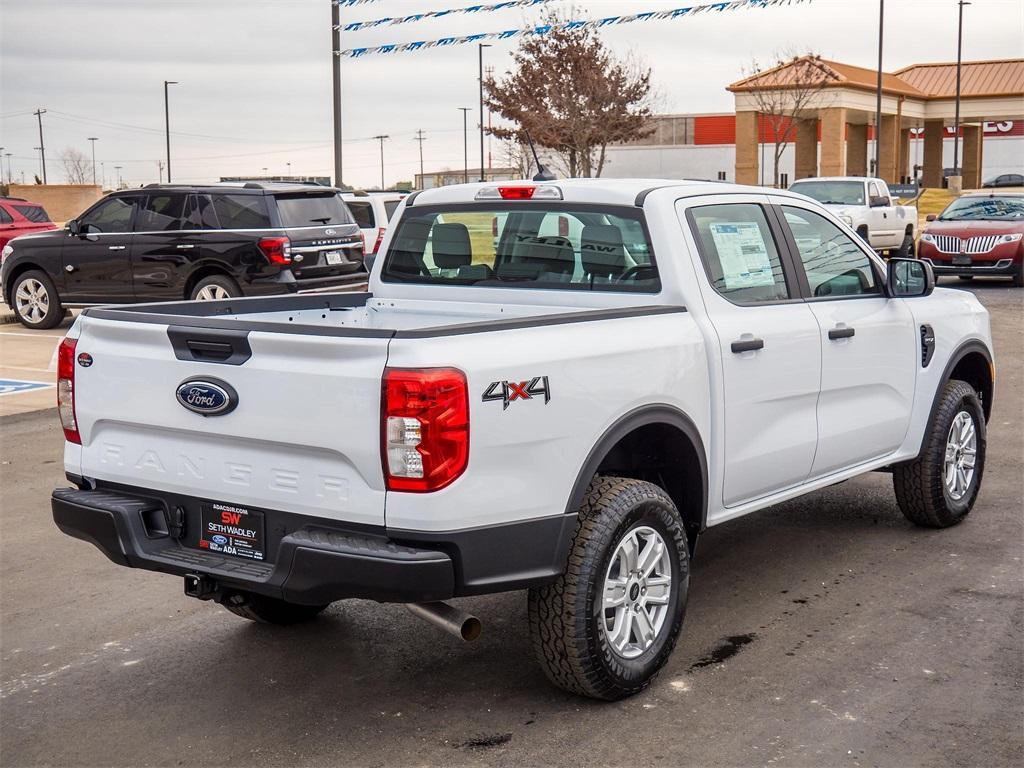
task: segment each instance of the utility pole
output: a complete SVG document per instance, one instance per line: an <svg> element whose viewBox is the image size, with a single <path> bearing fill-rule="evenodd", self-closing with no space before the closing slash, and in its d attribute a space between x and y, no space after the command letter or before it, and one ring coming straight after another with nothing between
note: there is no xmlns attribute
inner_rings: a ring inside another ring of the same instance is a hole
<svg viewBox="0 0 1024 768"><path fill-rule="evenodd" d="M92 160L92 171L93 185L96 186L95 159L95 143L98 139L98 137L89 137L87 140L91 142Z"/></svg>
<svg viewBox="0 0 1024 768"><path fill-rule="evenodd" d="M478 43L479 61L479 106L480 126L479 130L480 146L480 176L479 181L483 182L486 180L484 166L484 109L483 86L484 73L483 62L483 49L492 46L488 44Z"/></svg>
<svg viewBox="0 0 1024 768"><path fill-rule="evenodd" d="M122 184L120 170L121 172L122 166L117 165L119 166L115 166L115 170L117 171L117 189L121 189Z"/></svg>
<svg viewBox="0 0 1024 768"><path fill-rule="evenodd" d="M40 153L42 172L42 180L44 185L47 184L47 179L45 159L45 146L43 138L43 131L41 119L42 114L45 114L47 110L43 109L37 109L37 111L33 113L38 118L40 145L39 149Z"/></svg>
<svg viewBox="0 0 1024 768"><path fill-rule="evenodd" d="M101 160L101 190L106 186L105 169L105 162Z"/></svg>
<svg viewBox="0 0 1024 768"><path fill-rule="evenodd" d="M291 176L291 164L290 162L286 162L287 170L287 174L290 180Z"/></svg>
<svg viewBox="0 0 1024 768"><path fill-rule="evenodd" d="M336 187L342 188L343 180L342 140L341 95L341 59L340 8L338 3L334 0L330 0L332 11L332 47L331 51L332 61L333 107L334 174Z"/></svg>
<svg viewBox="0 0 1024 768"><path fill-rule="evenodd" d="M13 178L11 162L12 153L4 153L7 160L7 168L8 184L13 183Z"/></svg>
<svg viewBox="0 0 1024 768"><path fill-rule="evenodd" d="M42 148L43 147L33 147L34 151L41 152ZM41 160L40 173L43 173L43 169L42 162Z"/></svg>
<svg viewBox="0 0 1024 768"><path fill-rule="evenodd" d="M424 132L422 129L417 129L415 139L419 144L419 153L420 175L420 188L422 189L424 174L423 147L423 142L425 141Z"/></svg>
<svg viewBox="0 0 1024 768"><path fill-rule="evenodd" d="M470 108L460 108L459 109L463 114L464 152L464 183L468 183L468 131L467 116Z"/></svg>
<svg viewBox="0 0 1024 768"><path fill-rule="evenodd" d="M163 179L164 161L162 160L157 160L158 168L158 181L163 184Z"/></svg>
<svg viewBox="0 0 1024 768"><path fill-rule="evenodd" d="M881 176L881 169L879 164L880 156L881 133L882 90L883 72L882 68L883 56L884 0L879 0L878 59L876 95L875 140L874 165L873 173ZM897 132L900 127L896 126Z"/></svg>
<svg viewBox="0 0 1024 768"><path fill-rule="evenodd" d="M380 135L372 137L380 142L380 153L381 175L380 189L383 191L385 189L384 176L384 149L383 151L384 140L390 138L388 135Z"/></svg>
<svg viewBox="0 0 1024 768"><path fill-rule="evenodd" d="M169 184L172 182L171 173L171 158L169 132L169 107L168 86L172 84L178 84L177 81L165 81L164 82L165 110L165 126L166 148L167 180Z"/></svg>
<svg viewBox="0 0 1024 768"><path fill-rule="evenodd" d="M954 132L954 147L953 172L955 176L961 176L959 168L959 143L960 121L961 85L962 43L963 19L963 10L965 5L972 4L966 0L959 0L958 5L959 14L958 29L956 74L956 86Z"/></svg>

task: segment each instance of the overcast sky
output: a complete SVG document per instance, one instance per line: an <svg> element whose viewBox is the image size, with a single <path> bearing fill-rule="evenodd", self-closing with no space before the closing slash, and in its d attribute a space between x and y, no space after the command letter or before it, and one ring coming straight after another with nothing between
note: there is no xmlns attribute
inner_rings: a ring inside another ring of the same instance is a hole
<svg viewBox="0 0 1024 768"><path fill-rule="evenodd" d="M328 0L0 0L0 145L9 153L16 181L22 171L28 181L38 169L38 128L32 110L42 107L49 181L63 181L59 152L68 146L89 152L87 137L96 136L97 165L103 160L109 185L120 164L122 177L131 185L155 181L164 151L162 81L181 81L171 88L172 162L175 181L204 182L220 176L287 172L322 175L332 174L330 7ZM682 113L732 111L732 97L724 90L755 57L767 61L778 49L813 50L828 58L873 68L877 52L877 0L815 0L807 3L605 28L600 35L619 54L635 53L651 67L664 111ZM385 134L385 183L410 179L419 166L415 130L424 129L426 169L462 168L462 106L471 107L470 166L479 152L476 136L477 50L470 45L343 61L343 93L345 182L367 186L380 182L377 134ZM884 68L890 71L911 63L956 59L956 0L887 0ZM1024 2L1020 0L973 0L965 12L964 60L1024 56ZM343 48L517 28L537 20L540 11L511 10L344 33ZM473 0L380 0L342 12L351 21L473 5ZM575 0L581 16L600 17L698 4L692 0ZM515 42L503 42L485 51L486 61L501 72L509 66ZM569 0L556 0L551 7L569 7ZM495 142L494 165L502 164Z"/></svg>

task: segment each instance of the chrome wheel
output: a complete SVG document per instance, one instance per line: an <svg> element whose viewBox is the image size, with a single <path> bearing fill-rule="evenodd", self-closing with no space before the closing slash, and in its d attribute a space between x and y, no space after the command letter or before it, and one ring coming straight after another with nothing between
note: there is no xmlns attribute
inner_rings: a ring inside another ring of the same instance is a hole
<svg viewBox="0 0 1024 768"><path fill-rule="evenodd" d="M953 420L947 438L944 460L943 477L946 491L953 500L961 500L967 493L974 475L977 451L977 434L973 419L967 411L960 411Z"/></svg>
<svg viewBox="0 0 1024 768"><path fill-rule="evenodd" d="M609 644L619 656L629 659L640 656L654 644L666 621L672 588L672 554L661 535L652 528L644 526L631 529L617 545L607 571L603 590L602 629Z"/></svg>
<svg viewBox="0 0 1024 768"><path fill-rule="evenodd" d="M196 300L202 301L219 300L231 298L231 296L225 288L217 284L208 284L199 289L196 295Z"/></svg>
<svg viewBox="0 0 1024 768"><path fill-rule="evenodd" d="M19 315L30 323L37 324L43 321L49 311L50 299L47 289L40 281L29 277L20 283L15 294L15 305Z"/></svg>

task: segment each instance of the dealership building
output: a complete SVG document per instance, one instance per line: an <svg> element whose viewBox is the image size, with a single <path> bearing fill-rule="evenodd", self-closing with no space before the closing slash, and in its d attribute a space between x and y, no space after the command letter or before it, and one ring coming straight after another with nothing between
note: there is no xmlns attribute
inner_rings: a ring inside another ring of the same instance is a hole
<svg viewBox="0 0 1024 768"><path fill-rule="evenodd" d="M706 179L772 185L775 143L773 123L789 140L780 160L779 187L808 176L878 175L892 183L916 181L927 187L941 187L952 173L954 149L955 63L914 65L883 76L882 128L877 170L874 166L875 151L874 130L877 71L815 58L812 63L823 83L789 124L782 128L756 111L766 100L754 92L778 91L769 103L785 104L787 93L801 86L797 79L808 71L806 57L799 68L790 64L749 77L728 87L735 97L736 113L661 115L654 118L654 132L642 140L609 147L603 176ZM1024 59L962 63L959 156L964 188L974 188L990 177L1024 170Z"/></svg>

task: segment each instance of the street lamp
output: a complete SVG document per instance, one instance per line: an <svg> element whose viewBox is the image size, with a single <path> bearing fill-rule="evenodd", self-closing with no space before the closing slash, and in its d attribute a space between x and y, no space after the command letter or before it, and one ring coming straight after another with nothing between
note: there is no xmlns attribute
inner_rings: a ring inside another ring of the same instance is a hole
<svg viewBox="0 0 1024 768"><path fill-rule="evenodd" d="M91 142L92 160L92 168L93 186L97 185L96 184L95 162L95 143L98 139L98 137L89 137L87 140Z"/></svg>
<svg viewBox="0 0 1024 768"><path fill-rule="evenodd" d="M464 152L464 183L468 183L468 132L467 115L471 108L464 108L460 107L459 109L463 114Z"/></svg>
<svg viewBox="0 0 1024 768"><path fill-rule="evenodd" d="M117 189L121 189L122 183L121 176L120 172L123 166L118 165L114 167L117 172Z"/></svg>
<svg viewBox="0 0 1024 768"><path fill-rule="evenodd" d="M883 54L884 5L884 0L879 0L878 54L878 63L876 93L875 137L874 166L872 171L873 175L882 175L879 164L880 157L881 133L882 94L883 72L882 68ZM895 129L899 131L900 125Z"/></svg>
<svg viewBox="0 0 1024 768"><path fill-rule="evenodd" d="M478 43L479 63L479 100L480 122L479 136L480 138L480 182L485 182L484 159L484 109L483 86L483 49L492 46L488 44Z"/></svg>
<svg viewBox="0 0 1024 768"><path fill-rule="evenodd" d="M167 178L169 185L171 182L171 163L170 150L169 127L169 107L168 86L172 84L178 84L178 81L168 81L164 81L165 111L165 132L166 144L167 166Z"/></svg>
<svg viewBox="0 0 1024 768"><path fill-rule="evenodd" d="M286 164L288 177L291 178L291 164L292 163L288 162Z"/></svg>
<svg viewBox="0 0 1024 768"><path fill-rule="evenodd" d="M958 27L957 55L956 70L956 85L954 131L953 176L960 176L959 161L959 142L960 120L961 84L962 42L963 20L963 10L965 5L972 4L966 0L959 0L958 5L959 14Z"/></svg>
<svg viewBox="0 0 1024 768"><path fill-rule="evenodd" d="M384 175L384 152L383 148L384 140L390 138L389 135L379 135L374 137L372 137L380 142L380 156L381 174L380 189L385 190Z"/></svg>

